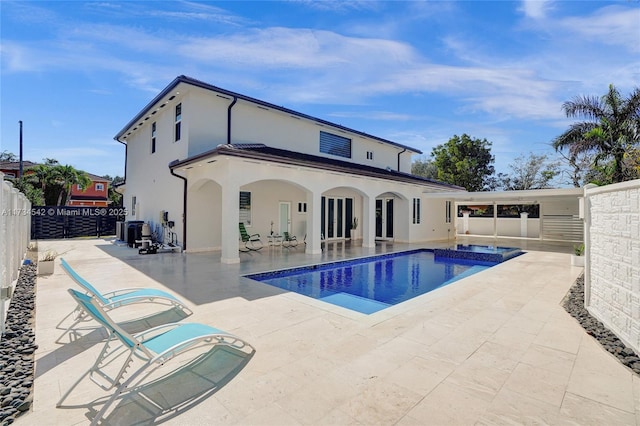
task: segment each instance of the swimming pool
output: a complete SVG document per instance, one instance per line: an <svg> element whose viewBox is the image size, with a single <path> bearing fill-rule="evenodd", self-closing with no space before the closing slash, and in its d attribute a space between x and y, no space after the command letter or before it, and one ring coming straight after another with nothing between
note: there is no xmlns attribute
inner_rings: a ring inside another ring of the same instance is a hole
<svg viewBox="0 0 640 426"><path fill-rule="evenodd" d="M498 263L454 258L437 258L432 250L423 249L318 265L247 275L245 277L287 290L366 314L370 314L426 293L488 268Z"/></svg>

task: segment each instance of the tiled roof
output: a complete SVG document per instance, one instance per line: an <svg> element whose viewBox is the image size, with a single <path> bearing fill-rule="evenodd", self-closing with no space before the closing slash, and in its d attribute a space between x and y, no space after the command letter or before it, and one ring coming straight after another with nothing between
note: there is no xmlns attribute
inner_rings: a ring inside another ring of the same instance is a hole
<svg viewBox="0 0 640 426"><path fill-rule="evenodd" d="M456 190L464 190L464 188L430 179L398 171L388 168L384 169L376 167L329 158L270 147L263 144L233 144L229 145L220 145L213 150L179 161L172 162L169 167L173 169L186 166L201 160L220 155L229 155L241 157L250 157L279 163L294 164L316 168L338 171L353 174L406 182L435 187L439 189Z"/></svg>

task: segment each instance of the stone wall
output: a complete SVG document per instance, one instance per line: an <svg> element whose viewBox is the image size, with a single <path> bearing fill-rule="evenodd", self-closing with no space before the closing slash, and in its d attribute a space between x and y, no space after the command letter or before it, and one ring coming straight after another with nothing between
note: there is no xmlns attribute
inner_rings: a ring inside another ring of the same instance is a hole
<svg viewBox="0 0 640 426"><path fill-rule="evenodd" d="M585 280L585 305L589 312L601 321L627 345L640 354L640 180L636 180L602 187L586 187L585 192L585 231L586 253Z"/></svg>

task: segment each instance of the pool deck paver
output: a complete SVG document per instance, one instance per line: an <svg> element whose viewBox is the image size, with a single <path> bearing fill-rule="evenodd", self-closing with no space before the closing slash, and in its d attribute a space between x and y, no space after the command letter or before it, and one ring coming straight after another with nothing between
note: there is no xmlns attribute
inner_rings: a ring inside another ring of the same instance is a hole
<svg viewBox="0 0 640 426"><path fill-rule="evenodd" d="M435 291L368 316L242 278L243 274L417 247L381 244L374 250L332 244L320 255L305 255L302 248L241 254L242 263L228 266L219 262L220 253L138 255L136 250L97 240L39 241L40 250L54 249L61 253L79 273L103 291L126 287L153 287L172 292L187 302L194 314L183 321L206 323L234 333L251 343L258 351L237 375L194 404L168 418L166 424L189 425L220 424L251 425L471 425L517 424L640 425L640 378L613 358L566 313L560 303L583 269L570 266L570 247L543 247L529 241L526 254ZM89 325L74 342L55 343L62 333L54 327L75 305L65 289L76 287L57 264L54 275L38 278L36 304L36 371L33 411L18 419L17 424L86 424L108 395L86 378L70 395L65 408L54 408L61 395L95 360L106 334ZM115 424L154 423L155 413L140 397L121 400L108 420ZM138 305L113 311L118 322L148 314L150 306ZM176 377L170 391L179 394L185 383L197 384L186 377Z"/></svg>

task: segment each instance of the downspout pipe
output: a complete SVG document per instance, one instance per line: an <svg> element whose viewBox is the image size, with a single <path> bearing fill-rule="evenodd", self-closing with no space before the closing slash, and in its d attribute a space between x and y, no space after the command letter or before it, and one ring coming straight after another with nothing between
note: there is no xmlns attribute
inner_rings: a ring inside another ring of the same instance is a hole
<svg viewBox="0 0 640 426"><path fill-rule="evenodd" d="M124 183L126 183L127 170L128 150L128 144L127 144L116 137L113 139L125 146L125 156L124 175Z"/></svg>
<svg viewBox="0 0 640 426"><path fill-rule="evenodd" d="M237 96L233 96L233 100L229 106L228 106L227 127L227 145L231 145L231 127L232 119L231 121L232 115L232 111L231 111L234 105L236 104L237 100Z"/></svg>
<svg viewBox="0 0 640 426"><path fill-rule="evenodd" d="M400 152L398 153L397 162L397 171L400 172L400 158L401 154L402 154L408 150L405 148Z"/></svg>
<svg viewBox="0 0 640 426"><path fill-rule="evenodd" d="M171 175L183 180L183 216L182 220L183 228L183 245L182 250L186 252L187 246L187 178L179 175L174 172L172 165L176 164L180 160L175 160L169 163L169 167Z"/></svg>

